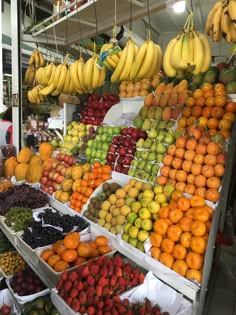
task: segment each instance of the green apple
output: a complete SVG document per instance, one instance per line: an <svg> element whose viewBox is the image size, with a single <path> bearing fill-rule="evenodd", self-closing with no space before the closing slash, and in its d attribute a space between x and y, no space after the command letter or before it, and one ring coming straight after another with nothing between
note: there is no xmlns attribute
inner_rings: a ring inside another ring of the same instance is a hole
<svg viewBox="0 0 236 315"><path fill-rule="evenodd" d="M94 158L96 157L96 150L92 150L91 153L91 157Z"/></svg>
<svg viewBox="0 0 236 315"><path fill-rule="evenodd" d="M87 141L87 147L91 148L94 140L90 139Z"/></svg>
<svg viewBox="0 0 236 315"><path fill-rule="evenodd" d="M156 144L154 141L150 148L150 152L156 152Z"/></svg>
<svg viewBox="0 0 236 315"><path fill-rule="evenodd" d="M138 168L139 170L143 170L145 168L146 162L145 160L139 160L138 163Z"/></svg>
<svg viewBox="0 0 236 315"><path fill-rule="evenodd" d="M92 145L92 149L95 150L97 149L98 141L94 140L96 141L93 141Z"/></svg>
<svg viewBox="0 0 236 315"><path fill-rule="evenodd" d="M107 163L107 161L106 160L102 160L101 158L100 162L102 166L106 165Z"/></svg>
<svg viewBox="0 0 236 315"><path fill-rule="evenodd" d="M157 177L156 175L153 175L149 176L149 177L148 181L152 182L154 185L156 183Z"/></svg>
<svg viewBox="0 0 236 315"><path fill-rule="evenodd" d="M158 136L156 137L156 141L160 143L164 141L165 136L164 133L159 132Z"/></svg>
<svg viewBox="0 0 236 315"><path fill-rule="evenodd" d="M147 207L150 212L153 213L158 213L160 209L160 205L157 201L153 200L152 200L148 205Z"/></svg>
<svg viewBox="0 0 236 315"><path fill-rule="evenodd" d="M90 156L92 151L91 152L91 148L89 147L87 147L85 151L85 154L88 156Z"/></svg>
<svg viewBox="0 0 236 315"><path fill-rule="evenodd" d="M142 220L142 226L141 224L142 228L143 229L146 231L148 231L152 230L153 224L152 220L147 218L147 219Z"/></svg>
<svg viewBox="0 0 236 315"><path fill-rule="evenodd" d="M136 150L134 155L137 159L141 158L141 155L142 151Z"/></svg>
<svg viewBox="0 0 236 315"><path fill-rule="evenodd" d="M134 225L138 228L141 228L142 223L141 225L142 221L142 220L140 217L136 219L134 224L136 224Z"/></svg>
<svg viewBox="0 0 236 315"><path fill-rule="evenodd" d="M96 135L96 136L95 140L99 142L101 142L101 134L100 134Z"/></svg>
<svg viewBox="0 0 236 315"><path fill-rule="evenodd" d="M136 226L131 226L129 229L128 233L130 238L137 238L139 230L140 229Z"/></svg>
<svg viewBox="0 0 236 315"><path fill-rule="evenodd" d="M173 144L175 141L175 136L169 133L168 133L164 140L164 142L168 144L169 145Z"/></svg>
<svg viewBox="0 0 236 315"><path fill-rule="evenodd" d="M147 162L144 168L144 171L148 173L149 174L153 173L152 172L152 170L153 164L149 162Z"/></svg>
<svg viewBox="0 0 236 315"><path fill-rule="evenodd" d="M150 149L150 148L152 144L153 143L151 139L147 138L144 142L143 144L143 148L146 149Z"/></svg>
<svg viewBox="0 0 236 315"><path fill-rule="evenodd" d="M141 138L137 141L136 146L136 148L143 148L143 145L145 140L142 138Z"/></svg>
<svg viewBox="0 0 236 315"><path fill-rule="evenodd" d="M155 201L156 201L160 204L161 204L167 201L167 196L163 193L158 193L155 195L155 199L154 197Z"/></svg>
<svg viewBox="0 0 236 315"><path fill-rule="evenodd" d="M103 142L97 142L97 148L95 149L99 150L102 150Z"/></svg>
<svg viewBox="0 0 236 315"><path fill-rule="evenodd" d="M143 207L139 210L139 214L138 212L140 218L143 219L150 219L151 217L151 212L147 209L149 208Z"/></svg>
<svg viewBox="0 0 236 315"><path fill-rule="evenodd" d="M156 158L157 163L163 162L162 161L164 154L158 154L157 153Z"/></svg>
<svg viewBox="0 0 236 315"><path fill-rule="evenodd" d="M161 154L166 153L167 149L167 148L164 144L159 142L158 144L157 142L156 149L156 153Z"/></svg>
<svg viewBox="0 0 236 315"><path fill-rule="evenodd" d="M95 158L100 159L101 157L101 151L100 150L96 151L96 153Z"/></svg>
<svg viewBox="0 0 236 315"><path fill-rule="evenodd" d="M148 181L149 177L149 174L144 172L142 175L141 179L145 181Z"/></svg>
<svg viewBox="0 0 236 315"><path fill-rule="evenodd" d="M101 160L106 160L107 152L103 152L102 150L101 155Z"/></svg>
<svg viewBox="0 0 236 315"><path fill-rule="evenodd" d="M111 131L113 131L113 135L119 135L121 132L121 127L117 126L112 128L114 129Z"/></svg>
<svg viewBox="0 0 236 315"><path fill-rule="evenodd" d="M110 135L114 134L113 133L113 127L109 127L107 130L107 133Z"/></svg>
<svg viewBox="0 0 236 315"><path fill-rule="evenodd" d="M101 140L102 142L106 142L107 140L107 135L106 134L102 134L101 136Z"/></svg>
<svg viewBox="0 0 236 315"><path fill-rule="evenodd" d="M128 171L128 175L134 177L135 177L135 169L130 168Z"/></svg>
<svg viewBox="0 0 236 315"><path fill-rule="evenodd" d="M157 175L158 172L160 167L158 164L152 164L152 171L151 172L156 175ZM156 157L157 159L157 156Z"/></svg>
<svg viewBox="0 0 236 315"><path fill-rule="evenodd" d="M126 233L122 233L122 237L121 235L122 240L126 241L127 243L129 239L129 235Z"/></svg>
<svg viewBox="0 0 236 315"><path fill-rule="evenodd" d="M138 242L138 239L136 238L129 238L128 243L134 247L136 247Z"/></svg>
<svg viewBox="0 0 236 315"><path fill-rule="evenodd" d="M114 135L109 135L108 133L107 138L106 144L107 143L109 143L110 144L112 140L113 136Z"/></svg>
<svg viewBox="0 0 236 315"><path fill-rule="evenodd" d="M103 133L103 129L105 129L101 126L99 126L96 131L97 134L100 135Z"/></svg>
<svg viewBox="0 0 236 315"><path fill-rule="evenodd" d="M141 179L142 179L142 176L144 172L143 171L138 169L139 170L135 170L135 176L133 176Z"/></svg>
<svg viewBox="0 0 236 315"><path fill-rule="evenodd" d="M138 162L140 162L136 159L133 159L131 162L131 166L134 168L138 168Z"/></svg>
<svg viewBox="0 0 236 315"><path fill-rule="evenodd" d="M145 151L147 150L141 152L141 159L143 160L147 160L149 153L149 151Z"/></svg>
<svg viewBox="0 0 236 315"><path fill-rule="evenodd" d="M143 195L140 201L141 204L143 208L146 208L148 206L149 202L153 201L152 200L152 198L143 197Z"/></svg>
<svg viewBox="0 0 236 315"><path fill-rule="evenodd" d="M132 223L128 222L124 224L123 229L124 233L128 234L129 229L132 225Z"/></svg>
<svg viewBox="0 0 236 315"><path fill-rule="evenodd" d="M145 252L145 249L143 243L144 242L138 241L136 245L136 248L141 251L144 252Z"/></svg>
<svg viewBox="0 0 236 315"><path fill-rule="evenodd" d="M109 145L107 143L103 143L102 145L102 149L100 150L107 152L108 152L109 149Z"/></svg>
<svg viewBox="0 0 236 315"><path fill-rule="evenodd" d="M144 242L149 236L149 232L146 230L141 229L138 234L138 239L140 242Z"/></svg>
<svg viewBox="0 0 236 315"><path fill-rule="evenodd" d="M132 211L127 215L127 222L133 224L134 224L134 223L138 216L138 214Z"/></svg>
<svg viewBox="0 0 236 315"><path fill-rule="evenodd" d="M156 153L152 152L149 152L147 159L149 162L155 161L156 159Z"/></svg>
<svg viewBox="0 0 236 315"><path fill-rule="evenodd" d="M153 139L155 139L157 137L158 133L156 129L152 128L151 128L148 133L148 138Z"/></svg>

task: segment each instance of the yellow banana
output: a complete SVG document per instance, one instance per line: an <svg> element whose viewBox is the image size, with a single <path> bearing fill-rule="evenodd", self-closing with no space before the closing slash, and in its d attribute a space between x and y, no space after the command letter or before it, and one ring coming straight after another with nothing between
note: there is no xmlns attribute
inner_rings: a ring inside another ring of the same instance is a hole
<svg viewBox="0 0 236 315"><path fill-rule="evenodd" d="M43 79L44 69L46 68L41 67L37 69L35 77L38 84L43 84Z"/></svg>
<svg viewBox="0 0 236 315"><path fill-rule="evenodd" d="M169 77L174 77L176 75L176 71L174 67L172 66L170 61L171 55L172 50L175 45L177 42L177 37L176 37L172 39L171 39L168 44L165 50L165 52L163 58L163 68L165 72L165 74Z"/></svg>
<svg viewBox="0 0 236 315"><path fill-rule="evenodd" d="M138 51L135 58L131 68L130 75L130 80L134 80L138 73L141 67L145 57L147 50L148 41L145 41L141 46ZM135 51L137 50L135 47Z"/></svg>
<svg viewBox="0 0 236 315"><path fill-rule="evenodd" d="M151 68L152 68L154 53L155 49L155 45L153 41L152 40L148 40L146 53L141 67L138 72L137 76L137 80L140 80L146 77L146 75L150 69Z"/></svg>
<svg viewBox="0 0 236 315"><path fill-rule="evenodd" d="M100 75L98 85L97 87L101 87L104 83L106 76L106 68L104 65L101 70L100 68Z"/></svg>
<svg viewBox="0 0 236 315"><path fill-rule="evenodd" d="M234 0L230 0L228 6L229 14L231 21L232 22L234 27L236 28L236 1Z"/></svg>
<svg viewBox="0 0 236 315"><path fill-rule="evenodd" d="M58 96L61 92L57 90L55 90L50 94L53 96Z"/></svg>
<svg viewBox="0 0 236 315"><path fill-rule="evenodd" d="M70 83L70 72L68 68L67 67L67 71L66 75L65 80L62 91L63 91L63 93L67 94L68 92L69 87Z"/></svg>
<svg viewBox="0 0 236 315"><path fill-rule="evenodd" d="M162 50L160 46L161 45L156 44L158 53L158 62L155 70L153 74L153 75L158 74L161 68L163 61L163 55Z"/></svg>
<svg viewBox="0 0 236 315"><path fill-rule="evenodd" d="M54 76L56 71L56 67L52 62L52 68L49 80L48 79L47 85L51 85L52 82L53 84Z"/></svg>
<svg viewBox="0 0 236 315"><path fill-rule="evenodd" d="M33 64L31 67L30 65L30 70L28 83L31 84L33 84L35 77L35 68Z"/></svg>
<svg viewBox="0 0 236 315"><path fill-rule="evenodd" d="M25 73L24 79L26 83L29 83L31 68L31 66L28 66Z"/></svg>
<svg viewBox="0 0 236 315"><path fill-rule="evenodd" d="M201 72L203 64L204 64L205 53L203 44L198 34L195 30L192 30L193 34L194 38L193 37L194 45L194 62L195 68L193 72L194 75L198 74Z"/></svg>
<svg viewBox="0 0 236 315"><path fill-rule="evenodd" d="M231 25L232 23L229 14L228 6L225 6L222 13L221 18L221 30L222 36L227 42L231 42Z"/></svg>
<svg viewBox="0 0 236 315"><path fill-rule="evenodd" d="M28 62L28 66L29 64L30 66L34 64L35 62L35 54L36 50L35 49L32 53Z"/></svg>
<svg viewBox="0 0 236 315"><path fill-rule="evenodd" d="M28 90L27 95L27 97L30 103L34 103L34 101L32 95L32 91L30 90Z"/></svg>
<svg viewBox="0 0 236 315"><path fill-rule="evenodd" d="M114 60L110 57L112 56L108 56L107 58L106 56L106 61L112 69L115 69L117 65L116 61L115 63Z"/></svg>
<svg viewBox="0 0 236 315"><path fill-rule="evenodd" d="M193 64L193 38L191 33L189 32L188 32L184 34L182 50L182 56L181 54L182 59L186 61L188 65L189 64Z"/></svg>
<svg viewBox="0 0 236 315"><path fill-rule="evenodd" d="M43 54L40 52L39 53L39 61L40 67L43 67L45 62Z"/></svg>
<svg viewBox="0 0 236 315"><path fill-rule="evenodd" d="M134 43L135 51L135 58L137 55L139 50L139 46L138 45Z"/></svg>
<svg viewBox="0 0 236 315"><path fill-rule="evenodd" d="M211 64L212 56L211 47L209 42L208 39L205 34L201 33L198 33L198 35L202 43L204 50L204 55L203 62L201 70L202 73L207 71L209 68Z"/></svg>
<svg viewBox="0 0 236 315"><path fill-rule="evenodd" d="M93 88L92 87L92 81L93 71L93 67L94 63L95 55L93 56L87 60L85 64L83 73L85 74L83 76L84 80L84 84L87 89Z"/></svg>
<svg viewBox="0 0 236 315"><path fill-rule="evenodd" d="M211 30L210 34L214 42L218 42L220 40L221 36L221 17L223 10L223 5L219 5L213 17L212 22Z"/></svg>
<svg viewBox="0 0 236 315"><path fill-rule="evenodd" d="M46 87L41 90L40 90L39 94L45 96L49 95L50 93L51 95L54 90L55 92L55 87L53 83L52 84Z"/></svg>
<svg viewBox="0 0 236 315"><path fill-rule="evenodd" d="M73 85L72 80L70 77L70 81L68 89L68 94L72 94L72 93L76 92Z"/></svg>
<svg viewBox="0 0 236 315"><path fill-rule="evenodd" d="M59 81L62 68L62 64L61 64L57 65L54 75L52 84L53 83L55 87L56 88Z"/></svg>
<svg viewBox="0 0 236 315"><path fill-rule="evenodd" d="M70 77L75 90L77 91L81 91L81 87L79 78L78 77L78 61L76 61L70 65L69 69L70 73Z"/></svg>
<svg viewBox="0 0 236 315"><path fill-rule="evenodd" d="M116 54L111 55L110 57L116 65L118 64L120 57Z"/></svg>
<svg viewBox="0 0 236 315"><path fill-rule="evenodd" d="M111 82L119 82L120 76L123 70L125 64L127 52L127 43L124 49L123 48L122 54L120 58L119 62L113 73L111 77Z"/></svg>
<svg viewBox="0 0 236 315"><path fill-rule="evenodd" d="M35 52L35 64L36 68L39 68L40 66L40 61L39 52L37 49Z"/></svg>
<svg viewBox="0 0 236 315"><path fill-rule="evenodd" d="M213 24L213 19L217 9L218 9L219 6L222 6L222 2L221 0L215 3L215 4L210 11L207 18L205 29L207 35L209 36L211 32L212 22Z"/></svg>
<svg viewBox="0 0 236 315"><path fill-rule="evenodd" d="M182 59L182 51L184 40L184 33L181 33L179 37L178 35L177 41L173 47L172 50L170 58L170 61L172 66L176 71L180 71L187 70L189 66L189 64L186 60Z"/></svg>
<svg viewBox="0 0 236 315"><path fill-rule="evenodd" d="M96 63L97 61L97 56L95 59L94 57L93 66L92 78L91 85L92 89L96 89L98 87L100 75L100 70Z"/></svg>
<svg viewBox="0 0 236 315"><path fill-rule="evenodd" d="M60 75L59 80L57 84L56 88L58 91L62 91L63 87L64 86L67 74L67 72L68 68L67 68L66 64L62 64Z"/></svg>
<svg viewBox="0 0 236 315"><path fill-rule="evenodd" d="M230 28L231 41L234 42L236 42L236 28L235 28L233 23L231 23Z"/></svg>
<svg viewBox="0 0 236 315"><path fill-rule="evenodd" d="M149 71L146 73L145 78L151 79L153 77L154 73L155 72L159 61L158 58L159 60L159 55L158 55L159 53L157 45L155 45L154 50L154 54L152 63L152 67L150 67Z"/></svg>
<svg viewBox="0 0 236 315"><path fill-rule="evenodd" d="M77 73L81 88L82 91L85 92L86 92L86 87L84 83L84 74L83 74L85 63L83 58L81 57L78 62Z"/></svg>
<svg viewBox="0 0 236 315"><path fill-rule="evenodd" d="M130 75L131 68L135 58L135 50L134 43L132 39L129 39L128 43L127 44L127 52L126 57L125 64L120 76L119 81L121 81L128 80Z"/></svg>

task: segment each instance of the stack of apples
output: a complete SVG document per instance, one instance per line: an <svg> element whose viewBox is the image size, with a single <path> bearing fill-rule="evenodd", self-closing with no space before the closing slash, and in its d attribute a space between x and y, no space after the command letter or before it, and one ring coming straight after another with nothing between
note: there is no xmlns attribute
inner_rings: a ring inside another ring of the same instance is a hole
<svg viewBox="0 0 236 315"><path fill-rule="evenodd" d="M96 126L101 125L106 114L109 109L115 104L119 102L119 98L116 94L110 93L111 94L105 93L102 98L97 94L93 94L89 96L88 101L85 108L81 111L81 123L87 124L91 124Z"/></svg>
<svg viewBox="0 0 236 315"><path fill-rule="evenodd" d="M130 127L126 128L123 128L120 136L114 136L111 144L109 147L108 153L106 159L107 163L111 166L114 171L128 174L128 172L136 150L136 143L140 138L144 141L147 137L147 132L139 129L139 128Z"/></svg>

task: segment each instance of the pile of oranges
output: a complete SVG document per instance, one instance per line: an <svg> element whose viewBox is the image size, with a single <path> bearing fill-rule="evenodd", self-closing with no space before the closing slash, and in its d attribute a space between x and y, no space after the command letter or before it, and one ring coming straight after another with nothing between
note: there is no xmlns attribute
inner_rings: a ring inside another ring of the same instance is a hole
<svg viewBox="0 0 236 315"><path fill-rule="evenodd" d="M202 87L194 91L192 96L188 97L185 102L185 106L182 112L182 117L179 119L178 124L180 130L189 126L194 125L203 130L208 130L208 135L213 136L219 134L223 135L227 140L231 134L231 129L233 124L235 120L236 104L227 98L227 94L224 84L219 83L214 86L209 83L205 83Z"/></svg>
<svg viewBox="0 0 236 315"><path fill-rule="evenodd" d="M94 258L105 254L110 252L112 250L108 244L108 240L106 236L101 235L97 236L94 240L86 242L80 240L80 234L77 232L70 232L66 234L63 240L59 240L50 247L42 251L40 257L52 268L57 272L61 272L71 267L79 265L85 262L90 258Z"/></svg>
<svg viewBox="0 0 236 315"><path fill-rule="evenodd" d="M204 198L197 196L193 196L190 198L185 197L181 191L175 190L172 194L171 199L168 206L162 206L159 211L159 219L156 220L153 227L154 232L150 236L151 247L150 252L151 256L187 279L195 280L201 284L202 274L204 259L204 255L206 250L209 232L211 226L211 222L214 214L214 209L206 204Z"/></svg>
<svg viewBox="0 0 236 315"><path fill-rule="evenodd" d="M74 191L71 196L70 199L69 204L70 208L76 211L77 212L81 212L82 210L83 205L87 202L90 196L92 195L93 191L105 181L110 179L112 170L111 166L107 165L102 166L100 162L94 162L91 171L84 174L82 178L76 181L76 185L72 186L74 187Z"/></svg>

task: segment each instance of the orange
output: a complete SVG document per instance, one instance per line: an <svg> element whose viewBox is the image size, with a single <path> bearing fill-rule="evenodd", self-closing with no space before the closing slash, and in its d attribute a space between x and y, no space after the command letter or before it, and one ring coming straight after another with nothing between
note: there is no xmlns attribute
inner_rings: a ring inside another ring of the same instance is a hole
<svg viewBox="0 0 236 315"><path fill-rule="evenodd" d="M205 205L205 201L204 198L200 197L202 196L197 196L195 195L191 197L190 200L191 207L201 207Z"/></svg>
<svg viewBox="0 0 236 315"><path fill-rule="evenodd" d="M184 260L179 259L175 261L172 266L172 269L179 274L184 277L185 277L186 273L188 269L188 266Z"/></svg>
<svg viewBox="0 0 236 315"><path fill-rule="evenodd" d="M206 232L206 227L205 223L204 223L200 221L193 221L193 223L191 225L191 233L195 236L203 236Z"/></svg>
<svg viewBox="0 0 236 315"><path fill-rule="evenodd" d="M58 260L60 261L57 261L53 268L56 272L60 272L64 271L69 268L69 264L66 262L62 260Z"/></svg>
<svg viewBox="0 0 236 315"><path fill-rule="evenodd" d="M162 206L159 210L158 214L160 218L165 219L167 219L169 214L169 210L170 210L168 206Z"/></svg>
<svg viewBox="0 0 236 315"><path fill-rule="evenodd" d="M167 253L172 253L174 245L175 245L174 241L170 239L166 238L164 238L161 243L161 250Z"/></svg>
<svg viewBox="0 0 236 315"><path fill-rule="evenodd" d="M40 257L45 261L47 261L50 256L54 254L54 252L52 248L47 248L49 249L45 249L41 254Z"/></svg>
<svg viewBox="0 0 236 315"><path fill-rule="evenodd" d="M177 209L169 211L169 220L173 223L178 223L183 216L183 212L179 209L177 207Z"/></svg>
<svg viewBox="0 0 236 315"><path fill-rule="evenodd" d="M87 261L87 259L81 257L77 257L77 259L73 262L73 266L77 266Z"/></svg>
<svg viewBox="0 0 236 315"><path fill-rule="evenodd" d="M174 259L172 255L168 253L164 252L165 253L161 253L159 259L160 262L166 266L171 269L173 265L174 261Z"/></svg>
<svg viewBox="0 0 236 315"><path fill-rule="evenodd" d="M79 241L80 237L78 237L79 233L76 234L72 233L68 233L64 238L64 246L68 249L76 249L79 243Z"/></svg>
<svg viewBox="0 0 236 315"><path fill-rule="evenodd" d="M185 248L184 246L180 244L176 244L173 249L172 254L175 259L185 259L187 252L186 246Z"/></svg>
<svg viewBox="0 0 236 315"><path fill-rule="evenodd" d="M214 93L213 86L211 83L205 83L201 86L201 90L205 93L209 91L213 91Z"/></svg>
<svg viewBox="0 0 236 315"><path fill-rule="evenodd" d="M196 89L193 93L193 97L196 98L200 97L204 95L204 92L200 89Z"/></svg>
<svg viewBox="0 0 236 315"><path fill-rule="evenodd" d="M75 261L78 256L77 252L75 251L77 250L71 249L67 249L64 251L63 252L61 256L62 260L64 260L66 262L71 262Z"/></svg>
<svg viewBox="0 0 236 315"><path fill-rule="evenodd" d="M51 267L55 267L54 266L56 263L57 262L62 259L59 257L61 256L54 254L53 254L48 258L47 262Z"/></svg>
<svg viewBox="0 0 236 315"><path fill-rule="evenodd" d="M198 270L194 269L188 269L185 276L186 276L186 278L190 280L194 280L200 283L201 283L202 279L202 272Z"/></svg>
<svg viewBox="0 0 236 315"><path fill-rule="evenodd" d="M159 219L155 221L153 226L154 232L159 233L157 234L165 235L167 231L169 224L167 220L165 219Z"/></svg>
<svg viewBox="0 0 236 315"><path fill-rule="evenodd" d="M190 232L191 229L192 219L188 217L185 216L180 220L179 225L180 227L183 232Z"/></svg>
<svg viewBox="0 0 236 315"><path fill-rule="evenodd" d="M189 107L193 107L194 105L195 100L194 99L193 97L188 97L185 101L185 106Z"/></svg>
<svg viewBox="0 0 236 315"><path fill-rule="evenodd" d="M80 257L86 258L90 258L92 254L92 249L93 249L89 242L80 242L77 248L77 252Z"/></svg>
<svg viewBox="0 0 236 315"><path fill-rule="evenodd" d="M205 206L197 208L196 208L194 212L194 220L195 220L199 221L204 222L208 221L210 216L209 212L205 207Z"/></svg>
<svg viewBox="0 0 236 315"><path fill-rule="evenodd" d="M59 240L54 243L52 249L53 247L54 252L56 252L58 246L62 244L64 244L63 240Z"/></svg>
<svg viewBox="0 0 236 315"><path fill-rule="evenodd" d="M160 248L153 246L152 246L150 250L150 253L153 258L157 260L159 260L159 259L161 252Z"/></svg>
<svg viewBox="0 0 236 315"><path fill-rule="evenodd" d="M194 236L191 238L190 245L190 246L193 252L195 252L199 254L204 254L206 250L207 243L205 239L202 237L198 236Z"/></svg>
<svg viewBox="0 0 236 315"><path fill-rule="evenodd" d="M176 242L178 241L182 232L181 228L177 225L173 225L175 224L171 225L168 228L167 233L167 237L173 241Z"/></svg>
<svg viewBox="0 0 236 315"><path fill-rule="evenodd" d="M177 201L179 198L180 197L184 194L183 193L182 191L174 190L171 195L171 199L175 201Z"/></svg>
<svg viewBox="0 0 236 315"><path fill-rule="evenodd" d="M190 251L186 256L186 262L189 268L195 269L200 270L203 264L203 258L200 254Z"/></svg>
<svg viewBox="0 0 236 315"><path fill-rule="evenodd" d="M58 246L57 245L56 253L61 256L64 250L66 250L66 246L65 248L64 244L65 243L61 244Z"/></svg>
<svg viewBox="0 0 236 315"><path fill-rule="evenodd" d="M190 232L185 232L181 234L180 237L180 243L183 247L188 248L190 248L191 240L192 236Z"/></svg>
<svg viewBox="0 0 236 315"><path fill-rule="evenodd" d="M152 245L159 248L161 244L161 240L162 242L163 237L162 235L155 232L153 232L150 236L150 241L151 245Z"/></svg>
<svg viewBox="0 0 236 315"><path fill-rule="evenodd" d="M95 240L95 244L98 246L107 246L108 244L108 240L106 236L100 235L96 237Z"/></svg>
<svg viewBox="0 0 236 315"><path fill-rule="evenodd" d="M179 209L183 211L187 211L190 207L191 206L190 201L190 199L183 196L179 198L177 202L177 205Z"/></svg>
<svg viewBox="0 0 236 315"><path fill-rule="evenodd" d="M99 246L97 249L99 254L102 255L106 254L107 253L111 252L111 248L107 245L105 246ZM94 251L93 249L92 257L94 257Z"/></svg>

